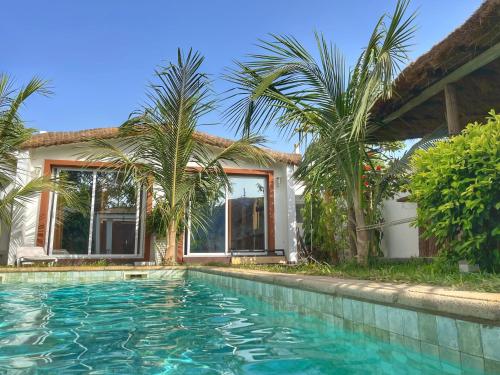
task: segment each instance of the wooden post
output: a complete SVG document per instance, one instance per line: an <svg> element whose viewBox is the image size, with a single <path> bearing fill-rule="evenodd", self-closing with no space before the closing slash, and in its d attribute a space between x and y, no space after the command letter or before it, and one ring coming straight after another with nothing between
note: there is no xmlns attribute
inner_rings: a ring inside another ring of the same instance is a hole
<svg viewBox="0 0 500 375"><path fill-rule="evenodd" d="M446 117L448 128L448 132L450 136L456 135L460 133L462 129L462 127L460 123L459 108L455 86L452 84L446 84L444 88L445 98L446 113Z"/></svg>

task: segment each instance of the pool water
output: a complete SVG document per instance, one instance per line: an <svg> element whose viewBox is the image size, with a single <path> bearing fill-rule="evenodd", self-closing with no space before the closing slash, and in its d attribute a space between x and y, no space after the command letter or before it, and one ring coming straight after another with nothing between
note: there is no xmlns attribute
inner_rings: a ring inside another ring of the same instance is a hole
<svg viewBox="0 0 500 375"><path fill-rule="evenodd" d="M339 328L320 319L274 309L266 303L190 279L177 281L141 280L74 285L34 284L0 285L0 373L45 374L87 373L96 374L365 374L455 374L459 369L436 358L411 352L406 348L397 346Z"/></svg>

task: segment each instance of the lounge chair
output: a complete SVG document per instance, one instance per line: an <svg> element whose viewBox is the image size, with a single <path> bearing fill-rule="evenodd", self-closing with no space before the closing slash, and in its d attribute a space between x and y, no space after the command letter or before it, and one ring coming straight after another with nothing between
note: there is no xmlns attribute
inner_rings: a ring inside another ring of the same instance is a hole
<svg viewBox="0 0 500 375"><path fill-rule="evenodd" d="M48 256L43 248L44 247L20 247L17 249L16 260L16 266L20 266L24 263L32 263L36 261L50 261L57 262L57 258L55 257Z"/></svg>

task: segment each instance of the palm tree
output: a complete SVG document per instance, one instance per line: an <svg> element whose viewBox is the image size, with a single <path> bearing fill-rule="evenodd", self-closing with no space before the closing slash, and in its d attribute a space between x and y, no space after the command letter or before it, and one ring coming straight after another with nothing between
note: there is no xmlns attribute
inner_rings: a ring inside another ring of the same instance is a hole
<svg viewBox="0 0 500 375"><path fill-rule="evenodd" d="M290 132L303 132L311 134L311 140L296 174L299 178L314 176L315 180L308 179L310 188L332 189L335 184L345 185L345 195L355 226L356 249L359 263L366 264L369 255L370 239L369 231L365 229L369 222L362 178L364 165L368 160L366 145L374 142L371 136L373 129L378 125L371 112L378 100L389 98L392 94L393 81L402 63L407 62L407 49L415 29L413 23L416 14L406 15L409 1L398 1L392 16L385 15L380 18L365 48L352 69L348 70L344 59L338 49L326 42L323 36L316 34L319 58L315 58L293 37L273 35L270 41L263 41L260 46L263 52L251 56L251 60L239 64L226 78L235 85L234 102L226 114L228 119L236 123L239 131L247 135L252 127L258 130L274 124Z"/></svg>
<svg viewBox="0 0 500 375"><path fill-rule="evenodd" d="M189 225L193 228L203 228L210 214L210 208L218 199L222 190L229 187L229 182L221 163L225 160L235 162L240 158L252 159L263 165L271 161L270 156L256 145L265 141L262 137L249 135L225 148L219 149L210 148L195 132L200 118L214 108L214 101L210 99L210 83L206 75L198 71L204 59L199 53L190 50L187 55L178 50L177 62L157 70L155 74L157 82L150 85L147 104L120 127L121 138L115 143L101 139L95 140L91 151L85 152L88 158L94 160L104 160L112 163L115 167L133 178L152 192L157 192L154 197L156 216L161 221L155 227L165 228L167 247L163 258L165 262L175 261L176 240L181 231Z"/></svg>
<svg viewBox="0 0 500 375"><path fill-rule="evenodd" d="M10 226L16 212L31 198L42 191L47 189L64 191L57 184L49 179L42 177L31 179L29 171L23 170L18 166L18 161L22 144L30 138L35 129L26 128L20 115L19 111L28 98L36 94L45 96L50 94L46 82L38 78L34 78L24 87L18 90L14 89L12 80L6 74L0 74L0 224ZM28 178L30 178L28 182L23 182Z"/></svg>

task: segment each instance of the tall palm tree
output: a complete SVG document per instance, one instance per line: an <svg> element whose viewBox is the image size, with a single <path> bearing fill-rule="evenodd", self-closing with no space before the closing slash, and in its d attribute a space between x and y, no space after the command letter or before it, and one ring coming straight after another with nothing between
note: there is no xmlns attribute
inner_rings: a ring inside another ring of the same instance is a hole
<svg viewBox="0 0 500 375"><path fill-rule="evenodd" d="M133 178L155 194L155 209L159 214L160 219L166 232L167 246L164 261L175 262L176 239L181 230L189 225L193 228L203 228L210 214L210 208L218 199L222 190L229 187L229 182L221 163L225 160L235 162L242 158L255 160L262 165L271 161L270 156L256 145L264 141L263 137L248 135L225 148L219 149L210 148L195 132L200 117L214 109L214 101L210 99L210 83L205 73L198 72L204 59L199 53L191 50L186 54L178 50L177 61L156 71L155 75L157 82L150 85L147 104L120 127L121 136L118 141L112 142L103 139L94 141L92 150L85 153L89 159L110 161L116 168Z"/></svg>
<svg viewBox="0 0 500 375"><path fill-rule="evenodd" d="M16 90L11 79L6 74L0 74L0 224L10 226L17 210L23 207L28 200L45 189L58 190L64 193L60 186L46 178L42 177L31 179L30 172L22 169L17 165L22 144L30 138L35 130L25 127L19 112L20 108L24 105L27 99L34 95L49 95L50 91L47 87L47 82L35 77L25 86ZM28 182L23 181L29 178Z"/></svg>
<svg viewBox="0 0 500 375"><path fill-rule="evenodd" d="M299 178L311 175L315 177L317 187L330 189L338 180L345 185L345 194L356 228L355 235L358 260L363 264L367 262L370 243L369 232L365 228L368 220L362 182L363 168L368 159L366 145L372 142L371 135L377 123L371 114L376 101L391 97L393 81L402 63L407 62L407 49L414 32L414 14L406 16L409 0L398 1L392 16L385 15L380 18L366 46L354 66L348 71L344 58L337 48L326 42L323 36L316 34L318 58L313 57L294 37L272 35L271 40L261 42L262 53L252 55L249 61L239 64L226 78L235 85L234 102L227 112L227 118L236 123L243 134L248 134L251 129L260 129L273 124L292 132L310 132L312 140L305 153L303 161L296 174Z"/></svg>

